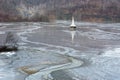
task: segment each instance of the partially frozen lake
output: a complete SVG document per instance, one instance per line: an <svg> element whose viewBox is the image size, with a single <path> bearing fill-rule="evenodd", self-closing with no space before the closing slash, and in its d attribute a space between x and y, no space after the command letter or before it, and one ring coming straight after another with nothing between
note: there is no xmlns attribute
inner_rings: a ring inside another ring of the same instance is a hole
<svg viewBox="0 0 120 80"><path fill-rule="evenodd" d="M11 32L16 33L19 39L19 50L18 52L14 52L0 53L0 80L47 80L99 80L120 80L120 48L120 23L98 23L80 22L76 22L77 28L76 30L70 30L69 26L71 22L67 21L58 21L54 23L37 22L35 23L31 22L27 22L5 23L0 23L0 43L4 42L5 38L5 32Z"/></svg>

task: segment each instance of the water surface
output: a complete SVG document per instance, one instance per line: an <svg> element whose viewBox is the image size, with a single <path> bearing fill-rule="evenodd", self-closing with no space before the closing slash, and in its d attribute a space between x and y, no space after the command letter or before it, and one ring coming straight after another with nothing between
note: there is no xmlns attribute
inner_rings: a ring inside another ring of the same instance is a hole
<svg viewBox="0 0 120 80"><path fill-rule="evenodd" d="M5 32L9 32L10 31L18 35L19 41L19 45L20 50L18 52L6 53L1 53L0 56L0 80L32 80L44 79L65 80L120 80L119 73L120 75L120 70L119 66L120 62L120 23L96 23L80 22L76 22L77 28L76 30L72 30L69 28L70 22L68 21L58 21L55 23L47 23L43 22L39 23L26 22L20 23L19 22L15 23L0 23L0 41L1 45L4 42L5 38ZM76 65L76 62L80 64Z"/></svg>

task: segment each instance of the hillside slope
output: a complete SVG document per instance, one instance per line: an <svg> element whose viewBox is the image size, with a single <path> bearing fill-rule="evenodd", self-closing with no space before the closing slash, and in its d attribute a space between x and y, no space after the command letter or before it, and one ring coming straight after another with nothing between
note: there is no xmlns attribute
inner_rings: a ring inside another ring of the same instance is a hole
<svg viewBox="0 0 120 80"><path fill-rule="evenodd" d="M76 20L91 21L120 21L120 4L120 0L0 0L0 21L42 21L42 19L46 21L46 20L53 19L70 19L73 14L76 18Z"/></svg>

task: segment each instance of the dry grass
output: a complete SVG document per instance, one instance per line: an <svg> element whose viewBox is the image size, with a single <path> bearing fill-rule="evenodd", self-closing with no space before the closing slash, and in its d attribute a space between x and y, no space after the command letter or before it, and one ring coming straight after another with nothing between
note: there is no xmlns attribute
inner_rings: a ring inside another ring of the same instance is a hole
<svg viewBox="0 0 120 80"><path fill-rule="evenodd" d="M21 70L29 75L32 74L33 74L38 72L39 71L34 69L32 70L28 69L31 67L25 66L23 67L21 67L20 70Z"/></svg>

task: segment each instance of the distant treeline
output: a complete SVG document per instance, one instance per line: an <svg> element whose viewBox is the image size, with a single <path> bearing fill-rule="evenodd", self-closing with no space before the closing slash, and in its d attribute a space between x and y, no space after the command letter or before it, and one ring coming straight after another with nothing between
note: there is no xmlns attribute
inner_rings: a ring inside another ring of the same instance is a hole
<svg viewBox="0 0 120 80"><path fill-rule="evenodd" d="M76 20L85 21L93 21L91 22L98 21L96 22L109 21L120 22L120 4L120 0L0 0L0 21L53 21L57 19L66 20L68 20L72 18L70 17L74 15Z"/></svg>

